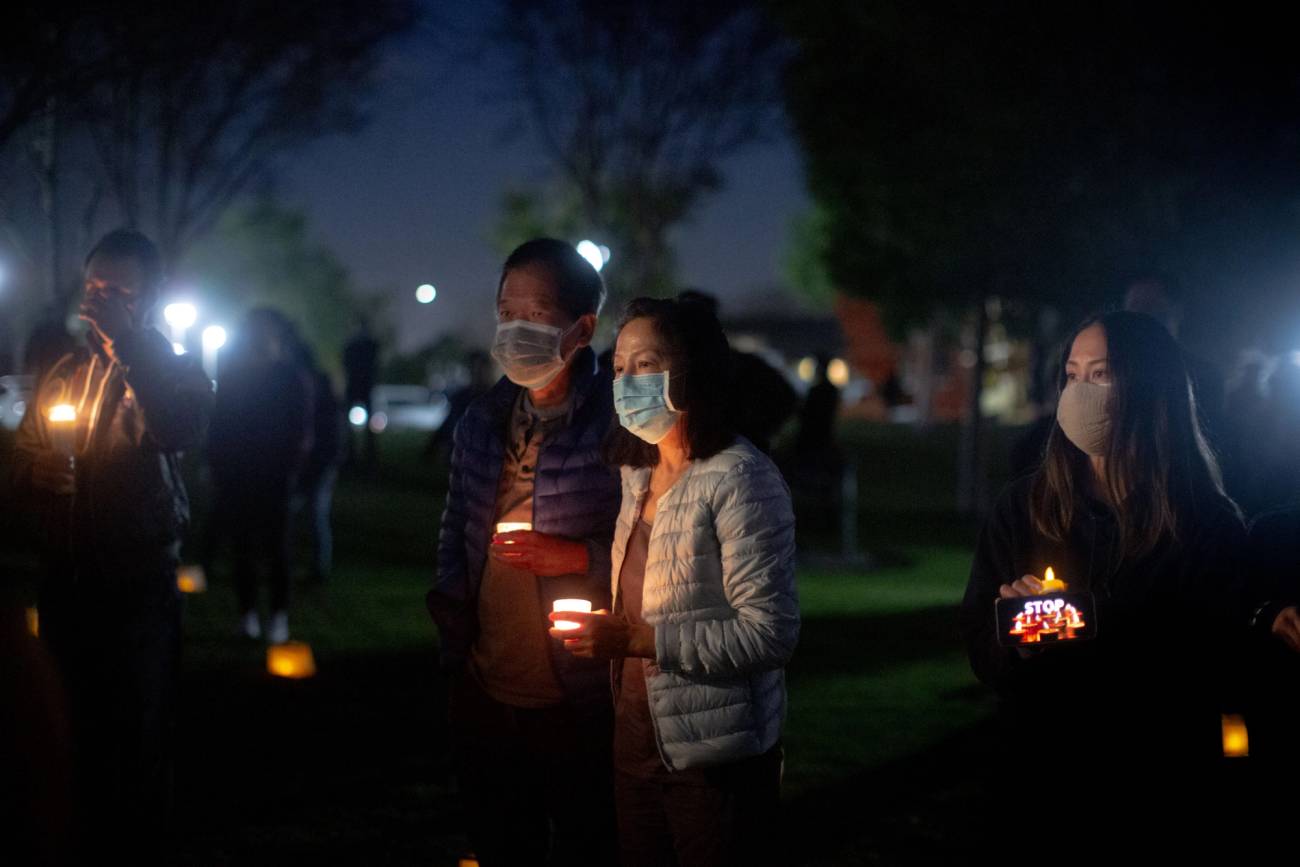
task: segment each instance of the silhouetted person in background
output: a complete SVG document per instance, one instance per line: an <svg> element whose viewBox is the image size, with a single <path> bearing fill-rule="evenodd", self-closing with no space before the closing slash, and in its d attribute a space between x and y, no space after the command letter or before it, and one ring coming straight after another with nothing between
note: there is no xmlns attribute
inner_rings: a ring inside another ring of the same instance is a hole
<svg viewBox="0 0 1300 867"><path fill-rule="evenodd" d="M357 406L364 408L366 421L363 432L365 444L365 461L368 466L374 466L376 459L376 437L369 423L372 410L372 395L377 382L380 346L370 331L368 317L359 317L356 331L344 348L343 359L345 382L345 412ZM351 463L355 458L353 437L348 437L348 458Z"/></svg>
<svg viewBox="0 0 1300 867"><path fill-rule="evenodd" d="M842 476L844 469L844 456L836 441L835 430L840 404L840 390L828 379L830 356L818 352L814 380L800 407L797 432L792 447L781 455L782 468L803 511L815 518L814 524L820 531L839 527L843 504Z"/></svg>
<svg viewBox="0 0 1300 867"><path fill-rule="evenodd" d="M346 421L329 376L316 363L315 353L293 327L289 331L293 357L310 389L311 423L311 446L299 478L294 503L294 514L305 514L311 543L310 581L323 584L331 576L333 563L332 500L340 463L344 454L343 441Z"/></svg>
<svg viewBox="0 0 1300 867"><path fill-rule="evenodd" d="M1179 343L1184 355L1184 360L1193 389L1198 416L1204 433L1212 447L1219 448L1224 421L1225 382L1222 372L1207 360L1189 352L1182 343L1181 330L1184 314L1183 298L1177 281L1170 276L1152 274L1142 276L1129 283L1124 298L1124 310L1148 315L1160 322Z"/></svg>
<svg viewBox="0 0 1300 867"><path fill-rule="evenodd" d="M86 346L56 362L43 378L18 430L14 456L15 489L39 521L48 572L39 594L40 630L66 685L72 716L83 854L98 861L164 862L170 830L172 735L180 624L176 574L181 538L189 518L188 500L181 478L180 451L200 444L212 404L211 384L194 357L175 355L170 342L147 324L162 283L162 264L155 245L135 230L119 230L104 236L86 259L81 317L91 324ZM49 417L55 405L69 405L76 421L57 423Z"/></svg>
<svg viewBox="0 0 1300 867"><path fill-rule="evenodd" d="M740 351L732 347L730 351L727 374L730 385L726 392L732 402L729 411L738 432L766 454L771 451L772 441L799 406L798 395L782 373L755 354ZM704 304L719 319L719 304L714 296L699 290L689 289L677 296L684 301Z"/></svg>
<svg viewBox="0 0 1300 867"><path fill-rule="evenodd" d="M258 572L264 569L269 573L271 613L266 634L271 643L282 643L289 638L290 567L288 525L290 498L311 448L311 402L308 386L291 355L283 317L277 311L259 307L248 314L240 330L238 343L223 371L209 438L209 460L217 493L216 511L232 542L232 560L243 634L255 640L264 634L256 606Z"/></svg>
<svg viewBox="0 0 1300 867"><path fill-rule="evenodd" d="M440 461L449 460L452 443L452 435L456 426L472 402L490 389L493 384L493 362L488 354L478 350L467 353L465 361L468 374L468 382L450 394L448 412L443 422L429 438L424 451L424 456Z"/></svg>

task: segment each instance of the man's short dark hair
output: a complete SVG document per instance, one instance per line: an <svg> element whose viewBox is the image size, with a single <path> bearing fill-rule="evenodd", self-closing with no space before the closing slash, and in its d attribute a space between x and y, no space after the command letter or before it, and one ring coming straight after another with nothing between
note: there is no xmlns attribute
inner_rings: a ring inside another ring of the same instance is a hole
<svg viewBox="0 0 1300 867"><path fill-rule="evenodd" d="M91 260L97 256L116 260L133 258L140 264L147 288L157 288L163 281L163 268L161 256L157 247L148 237L138 230L127 228L119 228L103 236L87 255L83 267L88 266Z"/></svg>
<svg viewBox="0 0 1300 867"><path fill-rule="evenodd" d="M570 243L551 238L537 238L524 243L511 252L503 267L497 293L499 299L506 275L512 270L524 267L541 267L557 286L559 307L575 319L588 313L599 314L606 296L605 284L597 271Z"/></svg>

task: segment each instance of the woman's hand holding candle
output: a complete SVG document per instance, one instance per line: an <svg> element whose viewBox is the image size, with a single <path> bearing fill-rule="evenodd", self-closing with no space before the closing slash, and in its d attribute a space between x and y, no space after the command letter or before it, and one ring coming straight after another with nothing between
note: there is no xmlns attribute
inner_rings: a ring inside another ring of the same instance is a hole
<svg viewBox="0 0 1300 867"><path fill-rule="evenodd" d="M576 656L589 658L614 659L628 657L655 658L654 627L646 624L633 625L620 617L613 617L604 609L594 612L554 611L549 615L552 622L567 621L579 623L576 629L562 629L553 627L549 633L554 637L564 639L565 648Z"/></svg>
<svg viewBox="0 0 1300 867"><path fill-rule="evenodd" d="M1026 574L1011 584L1002 584L999 590L1000 597L1005 599L1040 595L1043 591L1043 583L1034 575Z"/></svg>
<svg viewBox="0 0 1300 867"><path fill-rule="evenodd" d="M489 552L494 558L535 575L546 577L574 574L585 574L588 568L588 555L587 546L581 542L531 530L517 530L493 534Z"/></svg>

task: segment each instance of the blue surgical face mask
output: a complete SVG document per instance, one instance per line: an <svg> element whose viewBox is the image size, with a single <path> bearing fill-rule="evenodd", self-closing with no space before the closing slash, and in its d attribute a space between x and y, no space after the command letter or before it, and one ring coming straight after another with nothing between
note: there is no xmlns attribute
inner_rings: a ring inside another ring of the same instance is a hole
<svg viewBox="0 0 1300 867"><path fill-rule="evenodd" d="M658 444L673 427L681 413L673 404L669 392L669 371L636 375L624 375L613 381L614 404L621 425L630 432L650 444Z"/></svg>

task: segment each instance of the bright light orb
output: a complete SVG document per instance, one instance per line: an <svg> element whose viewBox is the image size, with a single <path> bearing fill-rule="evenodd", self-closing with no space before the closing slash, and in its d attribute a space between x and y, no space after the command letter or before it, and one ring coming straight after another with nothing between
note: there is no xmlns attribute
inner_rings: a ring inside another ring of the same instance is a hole
<svg viewBox="0 0 1300 867"><path fill-rule="evenodd" d="M175 355L179 355L178 356L186 354L186 348L182 343L178 342L173 342L172 347Z"/></svg>
<svg viewBox="0 0 1300 867"><path fill-rule="evenodd" d="M380 411L374 413L369 420L369 430L374 433L378 434L384 432L388 425L388 418L385 412Z"/></svg>
<svg viewBox="0 0 1300 867"><path fill-rule="evenodd" d="M361 427L365 426L368 419L368 414L364 406L356 405L349 410L348 417L351 424L356 427Z"/></svg>
<svg viewBox="0 0 1300 867"><path fill-rule="evenodd" d="M192 326L197 319L197 311L194 305L186 302L175 302L167 305L164 309L164 318L168 325L174 328L184 330Z"/></svg>
<svg viewBox="0 0 1300 867"><path fill-rule="evenodd" d="M605 258L600 247L590 240L582 240L576 245L576 249L579 254L590 263L595 270L599 272L603 267L605 263Z"/></svg>
<svg viewBox="0 0 1300 867"><path fill-rule="evenodd" d="M436 299L437 291L435 287L431 284L426 283L419 286L416 291L416 298L419 303L424 304L432 303Z"/></svg>
<svg viewBox="0 0 1300 867"><path fill-rule="evenodd" d="M224 327L217 325L212 325L205 328L202 333L202 344L204 349L208 351L214 351L221 348L226 344L228 336Z"/></svg>
<svg viewBox="0 0 1300 867"><path fill-rule="evenodd" d="M850 377L850 373L848 365L843 359L837 358L829 363L827 370L827 377L831 383L841 388L847 385Z"/></svg>

